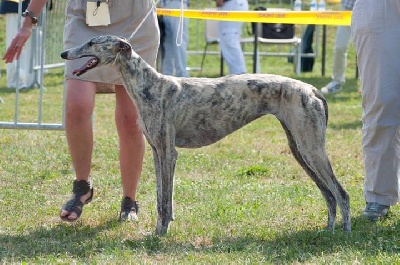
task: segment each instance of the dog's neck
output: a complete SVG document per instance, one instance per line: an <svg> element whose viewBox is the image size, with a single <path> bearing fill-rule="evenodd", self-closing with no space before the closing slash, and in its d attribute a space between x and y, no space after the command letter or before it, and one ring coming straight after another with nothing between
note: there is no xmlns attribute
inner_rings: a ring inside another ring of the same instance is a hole
<svg viewBox="0 0 400 265"><path fill-rule="evenodd" d="M162 80L163 75L159 73L139 56L135 55L128 59L124 56L120 56L116 59L115 64L122 77L123 82L128 93L137 105L142 105L143 95L149 94L151 90L153 90L155 86L158 86L159 80Z"/></svg>

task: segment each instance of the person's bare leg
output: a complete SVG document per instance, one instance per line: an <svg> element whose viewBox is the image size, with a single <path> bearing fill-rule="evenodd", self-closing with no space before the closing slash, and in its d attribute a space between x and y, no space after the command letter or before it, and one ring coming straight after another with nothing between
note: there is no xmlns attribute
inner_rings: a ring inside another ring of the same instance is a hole
<svg viewBox="0 0 400 265"><path fill-rule="evenodd" d="M67 95L66 96L66 109L65 124L67 141L77 181L84 180L89 181L93 146L93 139L92 116L95 103L95 85L96 84L75 79L68 79L66 82ZM61 217L68 216L68 219L73 220L77 219L76 213L62 210L60 214ZM80 198L83 204L90 195L90 192Z"/></svg>
<svg viewBox="0 0 400 265"><path fill-rule="evenodd" d="M123 197L129 197L131 200L136 201L136 193L142 170L142 167L145 149L145 145L143 133L140 129L138 121L138 116L136 108L123 86L116 86L116 101L115 120L118 132L119 138L120 168L122 181Z"/></svg>

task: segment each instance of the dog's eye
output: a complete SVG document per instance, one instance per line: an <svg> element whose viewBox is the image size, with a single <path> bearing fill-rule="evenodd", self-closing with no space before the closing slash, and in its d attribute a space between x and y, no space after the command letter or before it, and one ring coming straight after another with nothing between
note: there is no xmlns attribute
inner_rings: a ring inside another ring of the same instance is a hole
<svg viewBox="0 0 400 265"><path fill-rule="evenodd" d="M88 44L90 46L92 46L94 44L91 40Z"/></svg>

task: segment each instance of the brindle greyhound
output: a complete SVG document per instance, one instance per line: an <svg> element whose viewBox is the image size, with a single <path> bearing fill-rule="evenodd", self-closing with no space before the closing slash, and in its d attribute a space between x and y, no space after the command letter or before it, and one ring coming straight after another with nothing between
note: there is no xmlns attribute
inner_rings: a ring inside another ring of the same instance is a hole
<svg viewBox="0 0 400 265"><path fill-rule="evenodd" d="M252 74L234 75L218 78L180 78L162 75L150 66L137 54L133 51L131 46L125 39L114 36L98 36L78 47L67 50L62 53L62 58L69 60L85 57L93 57L80 69L74 72L78 76L93 68L103 65L110 64L121 74L125 88L136 106L140 117L140 125L153 151L157 189L157 207L158 213L156 233L163 234L167 232L169 224L173 219L173 178L178 153L175 147L196 148L212 144L254 120L266 114L272 114L280 121L286 133L291 151L298 162L319 188L326 201L328 209L328 228L333 230L336 217L336 206L339 205L341 211L343 230L351 231L349 197L336 178L325 150L325 138L328 116L328 110L326 102L316 88L303 82L282 76L265 74Z"/></svg>

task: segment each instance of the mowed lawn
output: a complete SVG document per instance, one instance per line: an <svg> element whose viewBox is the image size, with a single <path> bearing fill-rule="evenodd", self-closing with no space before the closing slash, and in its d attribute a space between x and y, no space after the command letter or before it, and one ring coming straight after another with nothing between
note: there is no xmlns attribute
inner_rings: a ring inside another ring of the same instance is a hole
<svg viewBox="0 0 400 265"><path fill-rule="evenodd" d="M154 234L157 215L155 175L151 151L148 144L138 194L140 210L138 223L121 223L117 221L122 193L119 174L118 143L113 114L115 103L113 94L99 94L96 98L96 106L93 122L95 141L92 171L95 189L93 202L85 206L80 221L74 224L61 222L58 216L60 207L70 197L74 177L64 131L13 129L0 129L0 259L2 264L328 264L397 264L400 260L400 207L392 207L389 218L374 224L359 218L365 204L362 194L364 172L361 145L361 83L355 76L356 70L355 50L351 44L348 54L347 82L342 92L326 96L329 107L329 121L326 139L326 148L337 177L350 195L353 231L349 235L341 230L341 218L339 210L334 232L325 230L327 215L326 205L317 187L297 163L290 152L285 134L278 121L272 116L262 117L213 145L198 149L178 149L179 156L176 168L174 199L175 218L167 235L160 237ZM261 57L261 72L283 75L299 79L320 88L330 81L333 48L336 27L327 26L326 73L321 76L321 39L319 43L319 53L312 72L296 75L286 57ZM45 73L43 97L43 122L61 123L63 92L63 69L55 68ZM39 89L19 92L19 116L22 122L37 122ZM199 55L189 55L188 62L192 76L200 76L198 69L204 44L202 32L203 21L190 20L191 34L190 50L200 50ZM0 107L0 121L13 121L15 113L15 91L6 89L5 64L1 62L0 96L6 101ZM220 67L218 55L207 55L202 76L213 77L219 76ZM0 19L0 48L4 52L4 19ZM246 56L248 71L252 69L252 56ZM252 45L247 45L244 50L252 52ZM297 26L299 36L305 26ZM199 24L201 33L196 38ZM322 27L317 28L322 34Z"/></svg>

